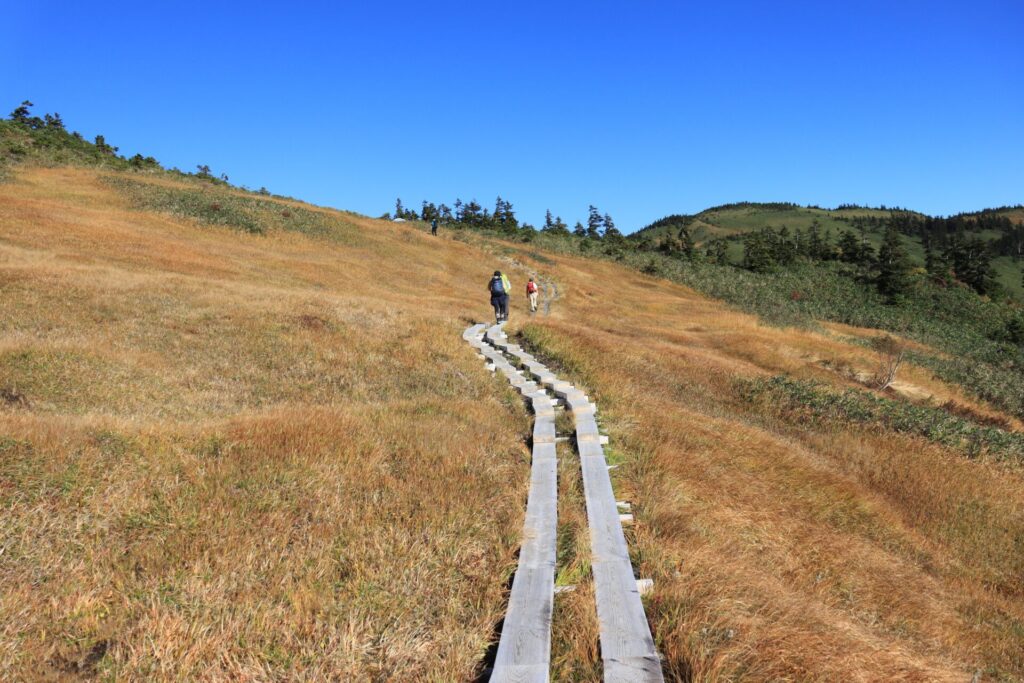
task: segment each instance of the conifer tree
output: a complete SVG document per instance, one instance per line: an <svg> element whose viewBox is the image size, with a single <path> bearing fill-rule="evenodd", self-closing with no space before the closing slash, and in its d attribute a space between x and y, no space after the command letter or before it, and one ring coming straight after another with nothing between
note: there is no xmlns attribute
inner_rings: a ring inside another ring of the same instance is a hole
<svg viewBox="0 0 1024 683"><path fill-rule="evenodd" d="M852 231L844 230L840 237L838 245L840 252L840 260L847 263L855 264L860 262L860 243L857 237Z"/></svg>
<svg viewBox="0 0 1024 683"><path fill-rule="evenodd" d="M577 221L575 225L573 230L573 234L577 236L582 238L587 236L587 231L580 221Z"/></svg>
<svg viewBox="0 0 1024 683"><path fill-rule="evenodd" d="M772 247L769 240L768 231L764 230L748 233L744 236L744 253L743 264L745 268L755 272L767 272L773 269L775 265L772 252Z"/></svg>
<svg viewBox="0 0 1024 683"><path fill-rule="evenodd" d="M484 224L490 215L483 211L481 205L474 199L462 205L462 212L463 222L469 225L478 227Z"/></svg>
<svg viewBox="0 0 1024 683"><path fill-rule="evenodd" d="M34 105L31 101L25 100L11 113L10 118L14 122L27 125L29 123L31 114L30 110Z"/></svg>
<svg viewBox="0 0 1024 683"><path fill-rule="evenodd" d="M677 234L678 246L678 250L683 257L687 259L692 259L695 252L695 242L690 231L689 226L684 224L679 230Z"/></svg>
<svg viewBox="0 0 1024 683"><path fill-rule="evenodd" d="M103 135L96 135L94 141L94 143L97 150L104 154L115 155L119 148L107 144ZM200 176L203 176L202 168L206 168L205 175L208 176L211 174L208 166L204 166L200 165Z"/></svg>
<svg viewBox="0 0 1024 683"><path fill-rule="evenodd" d="M495 202L494 221L503 226L507 221L505 203L499 194Z"/></svg>
<svg viewBox="0 0 1024 683"><path fill-rule="evenodd" d="M810 245L809 229L805 231L798 228L794 231L794 242L796 254L798 256L813 260Z"/></svg>
<svg viewBox="0 0 1024 683"><path fill-rule="evenodd" d="M862 224L861 229L859 261L859 265L865 270L872 265L875 259L875 254L874 249L867 237L867 224Z"/></svg>
<svg viewBox="0 0 1024 683"><path fill-rule="evenodd" d="M942 284L947 284L952 280L951 271L951 266L943 251L934 249L930 240L925 245L925 268L930 278L935 282Z"/></svg>
<svg viewBox="0 0 1024 683"><path fill-rule="evenodd" d="M434 203L423 200L420 216L423 221L430 221L436 218L440 218L440 212Z"/></svg>
<svg viewBox="0 0 1024 683"><path fill-rule="evenodd" d="M624 238L623 237L622 233L617 229L611 216L607 213L603 216L602 220L604 228L602 237L605 239L610 239L617 242Z"/></svg>
<svg viewBox="0 0 1024 683"><path fill-rule="evenodd" d="M597 208L590 204L588 211L588 220L586 234L589 239L600 239L601 235L601 231L603 224L603 219Z"/></svg>
<svg viewBox="0 0 1024 683"><path fill-rule="evenodd" d="M807 232L807 255L813 260L824 260L826 257L826 251L823 238L821 234L819 222L815 219L812 223Z"/></svg>
<svg viewBox="0 0 1024 683"><path fill-rule="evenodd" d="M831 229L827 229L823 237L822 241L821 260L832 260L836 258L836 251L833 245L833 234Z"/></svg>
<svg viewBox="0 0 1024 683"><path fill-rule="evenodd" d="M659 241L658 249L662 252L670 256L680 257L683 253L682 244L679 238L675 236L668 236Z"/></svg>
<svg viewBox="0 0 1024 683"><path fill-rule="evenodd" d="M991 265L988 241L978 237L966 238L962 232L952 238L947 245L944 255L952 265L956 278L973 288L977 292L984 295L991 294L997 288Z"/></svg>
<svg viewBox="0 0 1024 683"><path fill-rule="evenodd" d="M706 255L709 261L717 265L727 265L728 261L727 242L722 239L715 239L708 243L706 250Z"/></svg>
<svg viewBox="0 0 1024 683"><path fill-rule="evenodd" d="M500 222L507 230L514 231L518 228L518 222L511 202L503 201L499 198L502 208L501 216L497 218Z"/></svg>
<svg viewBox="0 0 1024 683"><path fill-rule="evenodd" d="M910 284L908 275L909 265L907 254L900 238L899 232L891 224L886 230L878 255L878 275L876 279L876 284L880 293L885 296L890 303L894 303L903 297L908 290Z"/></svg>
<svg viewBox="0 0 1024 683"><path fill-rule="evenodd" d="M791 237L788 227L784 225L776 232L771 230L770 228L766 229L766 236L769 242L772 252L773 259L777 264L785 266L791 265L795 260L797 251L795 242Z"/></svg>
<svg viewBox="0 0 1024 683"><path fill-rule="evenodd" d="M554 230L555 226L552 214L550 209L546 210L545 218L542 230L546 232L550 232Z"/></svg>

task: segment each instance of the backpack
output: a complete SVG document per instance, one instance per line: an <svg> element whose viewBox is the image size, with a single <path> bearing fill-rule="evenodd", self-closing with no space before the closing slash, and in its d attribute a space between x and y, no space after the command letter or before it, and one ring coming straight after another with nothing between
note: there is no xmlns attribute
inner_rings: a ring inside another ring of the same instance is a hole
<svg viewBox="0 0 1024 683"><path fill-rule="evenodd" d="M493 277L490 283L490 291L492 295L501 295L505 294L504 287L503 283L500 277Z"/></svg>
<svg viewBox="0 0 1024 683"><path fill-rule="evenodd" d="M532 282L528 282L527 287L528 294L529 293L534 293L538 291L536 283Z"/></svg>

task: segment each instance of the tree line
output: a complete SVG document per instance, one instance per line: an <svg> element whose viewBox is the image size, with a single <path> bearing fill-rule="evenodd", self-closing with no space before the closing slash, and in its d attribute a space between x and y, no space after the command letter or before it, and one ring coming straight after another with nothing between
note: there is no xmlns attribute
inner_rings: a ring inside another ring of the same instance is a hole
<svg viewBox="0 0 1024 683"><path fill-rule="evenodd" d="M69 131L59 113L46 113L41 117L33 114L34 103L25 99L3 122L29 134L34 148L39 152L64 153L54 155L66 161L69 151L78 162L106 165L140 171L168 170L172 173L196 178L218 184L229 184L228 176L223 173L215 176L208 165L198 164L194 173L186 173L176 168L166 169L155 157L136 154L130 157L119 154L119 147L110 144L102 134L97 134L91 142L77 131ZM8 148L8 153L17 158L29 153L24 147L15 145ZM262 194L270 194L264 187L257 191Z"/></svg>
<svg viewBox="0 0 1024 683"><path fill-rule="evenodd" d="M1011 210L1024 210L1024 206L1018 205L984 210L980 212L968 214L963 213L948 217L931 217L903 210L893 211L887 216L858 216L850 217L836 216L838 220L848 222L853 228L883 231L891 226L904 235L918 238L925 245L937 251L945 251L949 244L964 240L967 233L980 232L993 232L999 235L996 239L989 240L991 253L996 256L1008 256L1016 260L1024 259L1024 224L1014 222L1004 212Z"/></svg>
<svg viewBox="0 0 1024 683"><path fill-rule="evenodd" d="M394 212L382 214L382 219L421 220L427 222L435 220L443 224L480 229L489 229L508 234L537 232L538 228L529 223L519 221L512 204L499 195L496 199L493 211L481 205L475 199L464 202L458 197L451 206L423 200L419 211L407 207L400 198L396 199ZM623 242L625 238L616 226L610 214L600 212L595 205L589 205L586 224L577 221L571 230L561 216L555 216L548 209L539 231L553 235L573 236L592 241Z"/></svg>
<svg viewBox="0 0 1024 683"><path fill-rule="evenodd" d="M698 250L689 225L692 219L677 219L678 230L654 243L647 239L645 246L682 259L701 260L722 265L729 264L727 252L729 240L739 240L744 248L740 268L763 273L793 266L801 262L822 262L833 261L851 265L862 280L874 282L880 292L893 302L906 295L910 288L913 266L900 232L894 223L885 226L881 243L877 249L868 238L866 227L858 231L844 230L836 238L830 230L823 230L817 220L805 229L790 230L787 226L767 227L730 238L721 238L708 241L702 250ZM992 254L989 242L980 237L956 233L946 239L941 249L927 245L924 272L935 282L947 285L959 280L982 295L993 295L999 290L991 264Z"/></svg>

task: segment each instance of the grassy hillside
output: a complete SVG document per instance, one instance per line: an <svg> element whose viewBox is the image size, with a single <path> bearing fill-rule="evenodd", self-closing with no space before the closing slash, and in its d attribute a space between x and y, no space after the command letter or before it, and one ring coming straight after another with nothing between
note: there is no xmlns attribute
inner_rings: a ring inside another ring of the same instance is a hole
<svg viewBox="0 0 1024 683"><path fill-rule="evenodd" d="M678 233L681 227L686 226L699 246L715 239L729 239L728 255L732 263L741 263L743 250L742 244L737 238L747 233L767 228L787 227L791 232L798 230L804 231L816 223L823 234L831 233L833 243L843 231L852 230L856 218L887 219L893 210L858 207L827 209L782 203L741 203L710 208L692 216L679 215L666 217L655 222L631 236L633 240L658 240ZM997 281L1009 294L1024 302L1024 264L1007 256L997 256L992 263ZM903 240L912 262L920 266L925 264L925 249L920 237L903 235ZM963 215L969 220L982 214L1004 216L1017 223L1024 223L1024 210L1011 208ZM883 231L872 227L864 236L877 249L882 240ZM976 235L990 241L998 239L998 233L982 230L968 230L968 235ZM909 212L913 215L923 217L923 213Z"/></svg>
<svg viewBox="0 0 1024 683"><path fill-rule="evenodd" d="M864 385L878 361L865 343L876 331L847 326L769 327L752 315L622 263L570 254L466 231L447 231L435 239L415 224L398 225L164 174L17 166L0 191L0 483L0 679L470 680L478 674L498 622L521 526L528 468L527 415L506 385L489 375L460 339L466 324L489 316L484 285L495 266L508 270L517 289L532 272L558 285L550 317L525 318L522 298L513 298L511 333L594 396L611 443L617 497L633 501L636 523L629 533L637 571L656 580L647 613L672 680L1024 680L1024 476L1021 420L916 362L903 366L893 389L881 395ZM559 577L580 587L556 606L554 654L559 679L588 679L598 659L577 467L562 449ZM944 357L943 349L913 341L914 359Z"/></svg>
<svg viewBox="0 0 1024 683"><path fill-rule="evenodd" d="M486 275L478 272L479 253L452 241L442 250L411 230L273 200L245 206L268 223L262 235L134 208L138 180L73 169L27 170L0 188L2 287L0 354L0 499L4 520L0 536L0 679L20 680L52 677L178 679L465 678L476 668L502 612L503 586L514 561L527 473L524 411L465 353L459 333L478 306ZM161 180L145 186L153 193L231 192ZM271 226L285 213L311 221L298 231Z"/></svg>
<svg viewBox="0 0 1024 683"><path fill-rule="evenodd" d="M638 232L636 236L657 237L677 229L686 219L696 240L703 242L710 239L733 236L768 227L788 226L791 230L806 229L816 222L820 225L823 231L832 230L835 234L850 226L845 220L858 216L886 216L890 212L878 209L856 208L832 210L781 203L740 203L707 209L691 217L680 216L673 220L658 221Z"/></svg>

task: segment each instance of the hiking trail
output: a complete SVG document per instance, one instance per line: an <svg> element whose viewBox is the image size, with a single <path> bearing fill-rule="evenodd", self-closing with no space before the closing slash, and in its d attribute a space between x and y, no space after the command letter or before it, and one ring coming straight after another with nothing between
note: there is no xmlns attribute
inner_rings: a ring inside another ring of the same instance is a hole
<svg viewBox="0 0 1024 683"><path fill-rule="evenodd" d="M557 534L557 473L555 407L564 405L574 417L576 451L580 459L591 544L591 561L600 634L600 648L606 683L663 682L661 666L640 597L640 589L651 584L636 580L602 445L607 440L600 433L596 419L597 406L582 391L557 376L517 345L509 343L501 325L476 324L464 331L463 338L478 351L492 372L500 371L523 396L534 414L531 479L518 566L515 573L491 678L493 682L516 681L547 682L549 678Z"/></svg>

